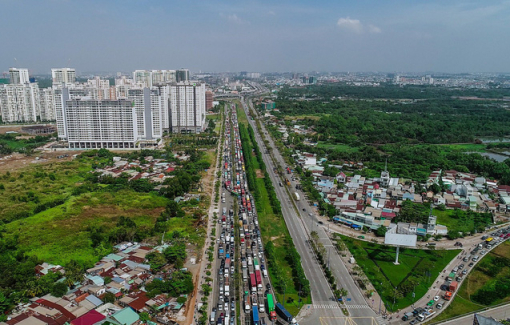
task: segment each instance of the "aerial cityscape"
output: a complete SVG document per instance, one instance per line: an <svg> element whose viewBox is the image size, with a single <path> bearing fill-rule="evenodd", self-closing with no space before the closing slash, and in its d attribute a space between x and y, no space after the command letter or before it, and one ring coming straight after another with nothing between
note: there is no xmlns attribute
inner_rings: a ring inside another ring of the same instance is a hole
<svg viewBox="0 0 510 325"><path fill-rule="evenodd" d="M5 46L0 57L0 324L13 325L288 325L395 325L399 324L510 325L510 82L509 1L440 1L278 2L74 1L70 0L16 1L0 1L0 39Z"/></svg>

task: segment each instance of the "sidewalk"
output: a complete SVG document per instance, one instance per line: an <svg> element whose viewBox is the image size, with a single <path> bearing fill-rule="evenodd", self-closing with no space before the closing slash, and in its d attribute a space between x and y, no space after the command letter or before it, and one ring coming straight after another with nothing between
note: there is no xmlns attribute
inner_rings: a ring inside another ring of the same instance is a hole
<svg viewBox="0 0 510 325"><path fill-rule="evenodd" d="M423 307L436 296L440 296L439 301L444 301L443 296L444 292L440 290L440 285L444 283L445 278L456 265L463 263L462 260L465 256L471 256L470 251L476 247L486 233L484 233L453 241L447 240L443 240L437 243L436 248L447 249L461 249L461 252L453 259L449 263L438 275L430 287L427 293L415 302L414 304L396 312L388 314L388 318L384 320L387 323L406 323L400 319L406 312L412 312L414 308ZM355 231L345 226L335 224L328 222L326 217L318 216L318 220L325 220L323 227L327 230L329 225L329 235L332 236L334 232L354 238L361 235L365 236L364 241L373 241L374 239L380 244L384 244L384 238L376 237L371 233L364 234L360 231ZM377 314L382 315L386 313L386 308L378 293L370 282L368 281L366 288L362 293L372 289L374 293L371 297L364 296L368 304ZM340 252L338 253L352 277L353 269L358 263L352 264L349 261L351 255L346 249L344 258ZM450 301L445 301L443 308L439 310L435 308L435 303L432 308L436 313L434 317L444 311L449 304L454 299L456 292ZM457 240L463 244L463 248L453 246ZM502 241L492 248L486 252L496 248ZM426 247L424 243L417 248ZM359 287L358 281L355 281L356 285ZM473 269L476 264L468 271ZM503 227L508 225L500 225ZM490 232L494 231L493 228Z"/></svg>

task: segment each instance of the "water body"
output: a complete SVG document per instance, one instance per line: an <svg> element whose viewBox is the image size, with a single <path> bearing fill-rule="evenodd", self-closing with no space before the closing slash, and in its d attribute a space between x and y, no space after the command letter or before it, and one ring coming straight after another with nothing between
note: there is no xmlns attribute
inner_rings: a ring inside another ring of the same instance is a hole
<svg viewBox="0 0 510 325"><path fill-rule="evenodd" d="M496 161L497 162L502 162L510 158L510 157L502 154L489 153L471 152L466 152L464 153L469 154L476 153L489 158Z"/></svg>

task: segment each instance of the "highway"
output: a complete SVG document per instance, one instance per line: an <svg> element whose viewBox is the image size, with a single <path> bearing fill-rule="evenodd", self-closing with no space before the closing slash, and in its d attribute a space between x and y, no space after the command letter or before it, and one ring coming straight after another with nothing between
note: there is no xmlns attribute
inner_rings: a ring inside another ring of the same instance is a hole
<svg viewBox="0 0 510 325"><path fill-rule="evenodd" d="M233 325L237 324L246 325L265 325L277 318L274 308L268 301L268 295L274 295L267 274L265 258L263 254L263 245L258 227L258 220L252 196L247 187L245 169L236 113L228 107L225 128L225 141L222 153L222 175L221 200L216 227L217 246L215 250L216 261L212 273L214 280L213 286L211 315L209 319L210 324ZM236 302L241 308L238 316L233 306ZM236 291L236 279L239 279L239 287ZM240 324L236 319L239 315Z"/></svg>
<svg viewBox="0 0 510 325"><path fill-rule="evenodd" d="M370 308L338 255L333 248L332 243L322 227L318 227L316 218L309 215L312 210L309 204L304 199L296 202L297 212L285 187L277 185L284 181L271 171L276 167L269 154L263 154L263 158L281 204L283 215L297 250L301 256L303 268L310 283L313 306L313 310L304 319L299 320L299 324L339 324L345 321L345 316L339 306L334 300L333 293L307 241L311 230L316 231L325 248L330 249L330 267L337 280L338 286L346 289L349 293L347 297L351 299L345 303L352 323L367 325L377 324L376 315ZM287 166L270 136L266 136L272 150L272 154L277 163L282 167ZM257 142L263 153L265 149L264 141L259 133L254 120L248 118L249 122L255 132ZM243 98L242 102L244 111L249 115L248 107ZM292 181L288 191L294 191L296 183ZM261 122L262 131L267 135L264 126ZM299 191L300 196L304 198L306 194Z"/></svg>

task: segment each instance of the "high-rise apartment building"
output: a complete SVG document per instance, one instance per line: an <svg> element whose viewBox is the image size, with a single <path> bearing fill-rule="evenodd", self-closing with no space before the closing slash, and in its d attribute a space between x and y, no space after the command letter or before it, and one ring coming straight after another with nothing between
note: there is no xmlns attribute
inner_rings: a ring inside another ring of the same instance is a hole
<svg viewBox="0 0 510 325"><path fill-rule="evenodd" d="M201 133L205 128L206 103L205 102L205 84L193 82L184 82L170 85L170 109L169 113L171 118L169 128L171 133Z"/></svg>
<svg viewBox="0 0 510 325"><path fill-rule="evenodd" d="M30 122L35 122L41 119L39 88L37 84L33 83L14 83L0 86L0 111L3 123ZM15 81L24 81L24 73L17 75L15 72L14 77ZM11 73L11 81L13 77Z"/></svg>
<svg viewBox="0 0 510 325"><path fill-rule="evenodd" d="M180 70L176 70L176 82L185 82L189 81L189 70L187 69L178 69Z"/></svg>
<svg viewBox="0 0 510 325"><path fill-rule="evenodd" d="M88 149L99 148L135 148L137 137L137 119L135 107L133 107L132 102L127 100L92 100L72 99L65 101L63 114L66 127L67 140L70 148Z"/></svg>
<svg viewBox="0 0 510 325"><path fill-rule="evenodd" d="M132 89L128 90L128 98L133 104L137 117L136 122L138 133L138 140L154 140L162 137L163 132L162 127L162 113L163 115L160 91L156 88L150 89L146 87L144 88Z"/></svg>
<svg viewBox="0 0 510 325"><path fill-rule="evenodd" d="M144 70L135 70L133 73L133 78L135 85L139 86L140 87L152 87L152 76L150 71Z"/></svg>
<svg viewBox="0 0 510 325"><path fill-rule="evenodd" d="M76 70L73 68L52 68L51 71L52 77L52 81L53 85L62 84L75 83L76 81Z"/></svg>
<svg viewBox="0 0 510 325"><path fill-rule="evenodd" d="M211 110L213 107L213 92L208 90L205 94L206 102L206 110Z"/></svg>
<svg viewBox="0 0 510 325"><path fill-rule="evenodd" d="M9 68L10 84L27 84L30 82L28 69Z"/></svg>
<svg viewBox="0 0 510 325"><path fill-rule="evenodd" d="M52 88L44 88L39 90L40 102L40 121L53 121L56 119L55 112L55 96L54 92Z"/></svg>

